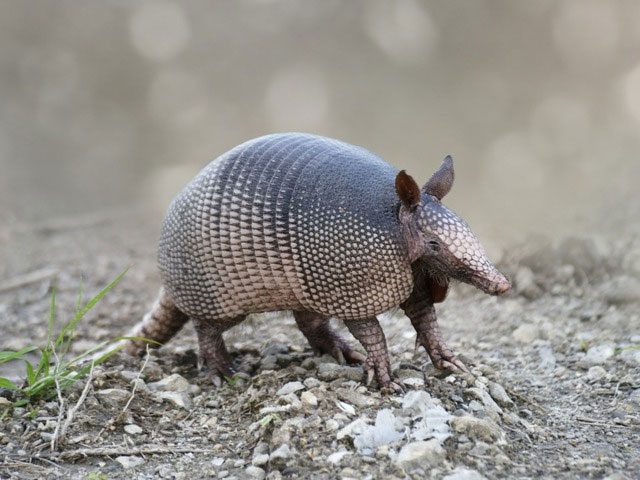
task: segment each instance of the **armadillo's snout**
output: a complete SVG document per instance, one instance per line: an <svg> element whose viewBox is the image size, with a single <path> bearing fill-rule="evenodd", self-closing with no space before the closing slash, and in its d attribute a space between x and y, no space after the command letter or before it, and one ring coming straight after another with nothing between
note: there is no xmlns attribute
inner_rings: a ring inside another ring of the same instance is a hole
<svg viewBox="0 0 640 480"><path fill-rule="evenodd" d="M505 276L492 266L488 272L476 273L472 275L471 283L486 293L492 295L503 295L510 291L511 285Z"/></svg>

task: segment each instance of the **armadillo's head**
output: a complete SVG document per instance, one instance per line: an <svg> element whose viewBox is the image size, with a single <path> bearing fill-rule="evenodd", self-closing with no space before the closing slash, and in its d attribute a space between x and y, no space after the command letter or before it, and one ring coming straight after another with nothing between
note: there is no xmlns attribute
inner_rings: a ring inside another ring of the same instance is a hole
<svg viewBox="0 0 640 480"><path fill-rule="evenodd" d="M450 190L454 180L453 159L448 155L439 168L421 190L411 176L402 171L396 176L396 189L401 201L399 213L400 221L404 228L412 261L421 259L431 268L453 278L473 285L487 293L497 295L506 293L511 287L509 282L488 259L482 246L466 222L442 204L441 200Z"/></svg>

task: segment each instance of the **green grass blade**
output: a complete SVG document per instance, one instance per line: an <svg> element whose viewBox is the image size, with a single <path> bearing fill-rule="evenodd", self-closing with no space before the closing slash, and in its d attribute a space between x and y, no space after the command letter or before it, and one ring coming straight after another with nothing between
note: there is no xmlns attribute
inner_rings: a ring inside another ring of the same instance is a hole
<svg viewBox="0 0 640 480"><path fill-rule="evenodd" d="M56 303L56 292L54 287L51 292L50 310L49 315L48 325L47 348L51 345L53 338L53 334L55 321Z"/></svg>
<svg viewBox="0 0 640 480"><path fill-rule="evenodd" d="M13 382L6 378L2 377L0 377L0 388L2 388L12 390L17 390L18 386Z"/></svg>
<svg viewBox="0 0 640 480"><path fill-rule="evenodd" d="M63 328L56 340L55 345L57 347L63 344L65 340L69 335L70 333L75 331L79 322L84 316L90 310L113 288L118 284L127 272L129 268L127 268L97 294L86 303L83 307L78 310L74 316Z"/></svg>
<svg viewBox="0 0 640 480"><path fill-rule="evenodd" d="M27 381L28 385L32 385L36 381L36 377L35 372L33 366L29 361L25 360L26 371L27 377Z"/></svg>
<svg viewBox="0 0 640 480"><path fill-rule="evenodd" d="M33 346L29 346L17 351L0 351L0 364L15 360L23 359L24 355L37 349L38 348Z"/></svg>

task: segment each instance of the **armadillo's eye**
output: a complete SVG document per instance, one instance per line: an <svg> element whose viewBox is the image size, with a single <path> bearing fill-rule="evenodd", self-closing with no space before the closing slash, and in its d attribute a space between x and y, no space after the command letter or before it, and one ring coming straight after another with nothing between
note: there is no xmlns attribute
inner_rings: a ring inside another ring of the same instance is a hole
<svg viewBox="0 0 640 480"><path fill-rule="evenodd" d="M438 241L434 240L430 240L428 243L429 248L434 252L439 252L440 250L440 245Z"/></svg>

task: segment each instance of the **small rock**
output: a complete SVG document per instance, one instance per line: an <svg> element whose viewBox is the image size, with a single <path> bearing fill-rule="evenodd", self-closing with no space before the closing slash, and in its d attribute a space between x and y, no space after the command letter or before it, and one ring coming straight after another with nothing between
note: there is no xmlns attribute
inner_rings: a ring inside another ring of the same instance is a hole
<svg viewBox="0 0 640 480"><path fill-rule="evenodd" d="M450 422L451 427L458 433L462 433L473 439L494 442L503 440L504 432L495 423L491 421L470 416L453 417Z"/></svg>
<svg viewBox="0 0 640 480"><path fill-rule="evenodd" d="M551 344L547 342L546 344L540 345L537 349L540 360L539 367L546 371L551 371L555 369L557 361Z"/></svg>
<svg viewBox="0 0 640 480"><path fill-rule="evenodd" d="M354 390L346 389L337 389L337 395L339 399L360 408L364 408L372 406L376 403L374 399L369 395L365 395L358 392Z"/></svg>
<svg viewBox="0 0 640 480"><path fill-rule="evenodd" d="M0 407L7 407L12 405L12 402L6 398L1 396L0 397Z"/></svg>
<svg viewBox="0 0 640 480"><path fill-rule="evenodd" d="M522 324L512 332L513 338L520 343L525 344L529 344L536 340L540 338L540 331L539 327L533 324Z"/></svg>
<svg viewBox="0 0 640 480"><path fill-rule="evenodd" d="M614 278L602 286L602 296L609 304L618 305L640 302L640 280L629 276L620 276Z"/></svg>
<svg viewBox="0 0 640 480"><path fill-rule="evenodd" d="M252 464L256 466L261 466L266 465L269 461L269 454L265 453L261 453L254 456L252 460Z"/></svg>
<svg viewBox="0 0 640 480"><path fill-rule="evenodd" d="M324 381L332 381L341 378L356 381L361 381L363 376L363 372L361 368L357 367L352 367L344 365L340 365L333 363L328 363L319 364L318 377Z"/></svg>
<svg viewBox="0 0 640 480"><path fill-rule="evenodd" d="M271 453L270 457L270 461L276 462L280 462L287 459L291 457L292 453L290 448L288 444L283 444L278 448Z"/></svg>
<svg viewBox="0 0 640 480"><path fill-rule="evenodd" d="M395 462L407 472L410 472L419 468L426 472L442 464L445 459L445 451L437 440L431 440L427 441L420 441L409 443L403 446L396 458Z"/></svg>
<svg viewBox="0 0 640 480"><path fill-rule="evenodd" d="M115 388L110 388L96 391L95 395L101 403L111 407L117 407L122 405L128 400L131 395L129 391L121 389Z"/></svg>
<svg viewBox="0 0 640 480"><path fill-rule="evenodd" d="M590 381L595 382L600 380L606 375L606 371L602 366L596 365L597 366L590 367L587 373L587 377Z"/></svg>
<svg viewBox="0 0 640 480"><path fill-rule="evenodd" d="M470 469L463 467L458 467L449 474L445 476L442 480L486 480L486 477L485 477L475 470Z"/></svg>
<svg viewBox="0 0 640 480"><path fill-rule="evenodd" d="M221 466L224 464L225 460L223 457L214 457L211 461L211 463L215 466Z"/></svg>
<svg viewBox="0 0 640 480"><path fill-rule="evenodd" d="M262 480L265 478L266 474L265 470L257 466L251 465L245 469L245 472L249 478L253 479Z"/></svg>
<svg viewBox="0 0 640 480"><path fill-rule="evenodd" d="M309 389L315 388L321 385L321 383L317 378L313 377L307 377L303 382L304 386Z"/></svg>
<svg viewBox="0 0 640 480"><path fill-rule="evenodd" d="M185 392L189 391L190 385L188 381L185 378L178 374L173 374L167 377L166 377L159 381L150 383L149 382L148 386L151 391L176 392Z"/></svg>
<svg viewBox="0 0 640 480"><path fill-rule="evenodd" d="M337 400L335 402L339 409L344 412L348 415L353 416L356 414L355 408L351 405L347 403Z"/></svg>
<svg viewBox="0 0 640 480"><path fill-rule="evenodd" d="M640 350L637 348L626 348L619 354L619 358L630 367L640 367Z"/></svg>
<svg viewBox="0 0 640 480"><path fill-rule="evenodd" d="M303 384L299 381L294 381L288 383L283 386L277 391L277 395L282 396L301 390L305 388Z"/></svg>
<svg viewBox="0 0 640 480"><path fill-rule="evenodd" d="M578 362L579 366L586 368L597 365L601 365L614 356L615 350L613 345L609 344L601 344L590 347L584 357Z"/></svg>
<svg viewBox="0 0 640 480"><path fill-rule="evenodd" d="M495 382L490 382L488 386L489 388L489 393L494 400L502 407L507 407L512 406L514 402L512 400L508 395L504 388L499 384Z"/></svg>
<svg viewBox="0 0 640 480"><path fill-rule="evenodd" d="M167 391L155 393L155 397L163 401L165 400L173 404L178 407L185 409L189 409L192 407L192 403L191 399L189 395L183 392Z"/></svg>
<svg viewBox="0 0 640 480"><path fill-rule="evenodd" d="M130 469L135 468L145 463L144 459L134 456L118 456L115 460L125 469Z"/></svg>
<svg viewBox="0 0 640 480"><path fill-rule="evenodd" d="M306 391L301 394L300 399L303 406L311 408L316 408L318 404L318 400L316 396L311 392L310 391Z"/></svg>
<svg viewBox="0 0 640 480"><path fill-rule="evenodd" d="M378 447L398 441L404 437L404 428L401 421L388 409L379 410L376 416L375 424L371 426L366 424L360 428L359 434L355 429L352 429L352 436L354 436L354 445L360 454L371 455L376 451Z"/></svg>
<svg viewBox="0 0 640 480"><path fill-rule="evenodd" d="M327 457L327 461L332 464L337 465L341 462L344 457L353 453L347 450L341 450L343 451L335 452Z"/></svg>
<svg viewBox="0 0 640 480"><path fill-rule="evenodd" d="M140 426L133 424L132 424L125 425L124 430L127 433L131 435L135 435L139 434L143 432L143 430Z"/></svg>
<svg viewBox="0 0 640 480"><path fill-rule="evenodd" d="M482 403L486 411L491 414L494 418L499 414L504 413L500 406L498 406L489 393L485 390L475 387L473 387L466 390L466 394L467 393L476 398Z"/></svg>

